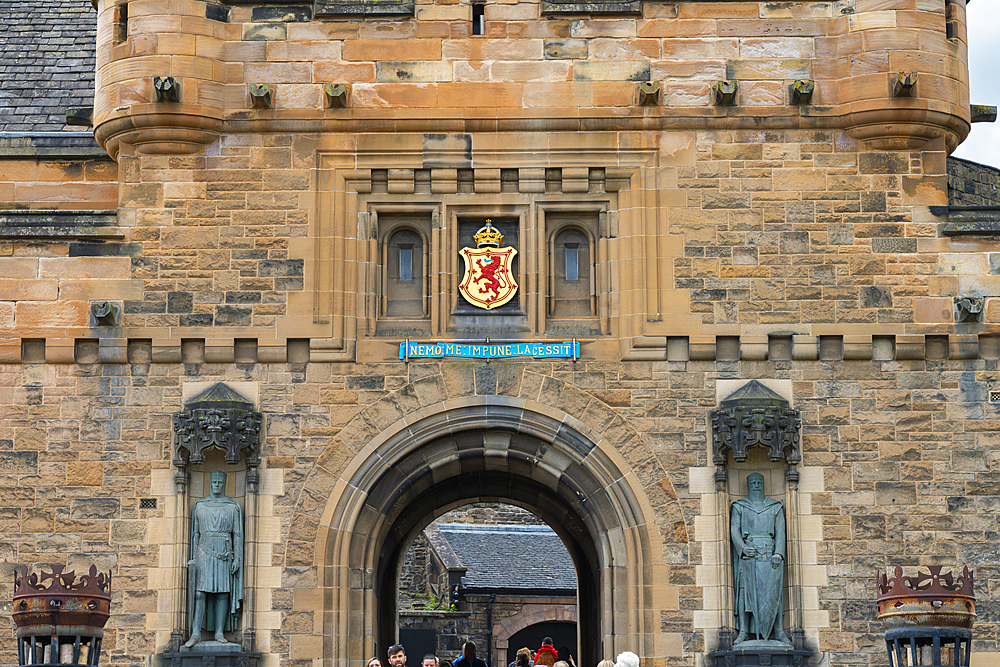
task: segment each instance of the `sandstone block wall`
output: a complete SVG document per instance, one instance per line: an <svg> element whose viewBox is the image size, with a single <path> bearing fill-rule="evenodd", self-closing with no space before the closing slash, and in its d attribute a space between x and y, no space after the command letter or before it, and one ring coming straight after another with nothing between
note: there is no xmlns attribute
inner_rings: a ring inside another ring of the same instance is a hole
<svg viewBox="0 0 1000 667"><path fill-rule="evenodd" d="M873 571L893 565L941 564L974 567L984 610L975 649L985 662L996 661L995 559L1000 288L992 238L946 238L938 208L948 204L947 154L969 129L962 0L844 0L837 2L647 2L631 16L550 16L535 2L489 3L484 36L471 35L471 4L419 1L411 19L326 20L306 8L221 7L196 0L99 1L95 134L118 165L0 167L0 187L16 206L118 208L116 234L80 251L79 238L0 245L0 395L6 408L0 418L5 563L90 559L115 570L115 611L105 644L108 665L134 665L165 649L183 619L171 418L195 382L224 381L252 389L266 418L251 620L265 667L359 666L389 635L377 591L381 549L411 528L400 516L434 504L416 491L393 500L392 472L412 476L414 490L473 473L485 486L437 502L518 501L586 536L596 609L588 635L605 657L634 649L648 667L700 664L730 620L720 533L728 509L714 484L707 419L721 380L774 379L803 416L801 479L784 489L795 548L789 564L789 623L801 628L818 664L882 665L884 652L870 601ZM457 227L462 219L503 215L517 220L523 260L524 339L559 339L545 308L551 263L547 219L584 212L594 220L594 324L577 361L400 361L401 341L450 339L458 276ZM426 220L428 315L416 335L381 331L382 219L405 213ZM955 299L983 296L986 307L978 321L956 322ZM710 86L723 78L740 82L735 106L714 105ZM788 86L801 78L817 82L810 104L792 105ZM156 102L153 77L176 78L180 100ZM349 83L348 106L328 108L323 84ZM98 300L120 306L120 319L102 325L89 312ZM892 95L899 72L919 73L912 98ZM252 107L249 84L272 86L273 108ZM644 80L662 83L656 103L638 104ZM572 488L595 503L582 511Z"/></svg>
<svg viewBox="0 0 1000 667"><path fill-rule="evenodd" d="M703 504L714 492L707 441L706 408L715 404L714 377L728 376L788 379L803 417L802 515L795 518L815 550L797 557L815 562L811 583L818 587L803 616L813 645L837 663L882 664L884 650L873 614L871 572L891 564L967 564L974 567L983 615L977 628L976 651L982 656L997 651L991 620L995 603L988 582L997 576L991 541L995 526L997 446L993 434L997 408L990 393L1000 379L995 361L909 359L878 361L607 362L491 364L506 381L503 393L562 408L581 419L602 410L636 428L650 459L645 473L670 488L684 521L680 536L664 534L659 584L675 591L677 605L660 619L658 629L680 642L656 663L693 664L719 605L698 573L714 566L702 530L711 510ZM258 632L270 664L301 665L314 659L312 616L323 606L315 596L318 568L308 548L316 525L295 488L316 471L317 458L341 457L344 426L371 412L373 405L436 382L441 392L424 400L476 396L477 363L367 365L310 364L304 368L278 364L8 365L3 372L8 409L3 421L7 531L6 562L92 561L115 570L115 613L107 634L108 665L133 664L158 649L169 626L161 607L170 587L160 578L167 559L163 521L172 494L169 414L179 406L180 387L187 381L222 380L261 383L261 408L267 416L266 469L285 483L265 514L274 517L274 539L261 581ZM320 393L340 396L339 403L317 402L306 397ZM371 378L371 388L353 390L358 377ZM157 509L138 508L145 497L158 499Z"/></svg>

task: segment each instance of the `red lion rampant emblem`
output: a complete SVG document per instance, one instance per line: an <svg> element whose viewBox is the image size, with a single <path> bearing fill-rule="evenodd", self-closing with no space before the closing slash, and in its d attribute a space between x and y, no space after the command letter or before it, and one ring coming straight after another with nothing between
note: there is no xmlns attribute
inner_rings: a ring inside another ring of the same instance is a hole
<svg viewBox="0 0 1000 667"><path fill-rule="evenodd" d="M494 298L499 296L502 285L501 281L495 276L497 271L503 267L499 257L494 257L490 262L486 263L482 260L478 260L479 275L473 282L478 283L484 293L487 291L492 292Z"/></svg>
<svg viewBox="0 0 1000 667"><path fill-rule="evenodd" d="M487 220L486 225L475 236L479 249L463 248L460 253L465 261L465 272L459 288L461 294L472 305L488 310L499 307L510 301L516 293L518 286L513 277L512 262L517 253L514 247L499 247L504 236Z"/></svg>

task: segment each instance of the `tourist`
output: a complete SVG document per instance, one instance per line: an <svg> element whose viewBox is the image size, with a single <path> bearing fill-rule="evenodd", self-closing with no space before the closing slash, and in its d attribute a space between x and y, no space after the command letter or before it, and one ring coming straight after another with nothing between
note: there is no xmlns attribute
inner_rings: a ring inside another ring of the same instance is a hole
<svg viewBox="0 0 1000 667"><path fill-rule="evenodd" d="M615 663L611 660L605 659L603 660L602 660L598 663L597 667L615 667Z"/></svg>
<svg viewBox="0 0 1000 667"><path fill-rule="evenodd" d="M548 667L553 667L558 658L558 654L552 643L551 637L543 637L542 644L536 653L534 662L535 666L544 665Z"/></svg>
<svg viewBox="0 0 1000 667"><path fill-rule="evenodd" d="M476 652L477 651L475 643L471 641L467 641L463 646L463 652L461 657L454 661L454 667L488 667L487 663L481 659L477 657Z"/></svg>
<svg viewBox="0 0 1000 667"><path fill-rule="evenodd" d="M393 644L388 650L388 655L390 667L404 667L406 661L405 648L400 644Z"/></svg>
<svg viewBox="0 0 1000 667"><path fill-rule="evenodd" d="M433 654L429 653L424 655L421 663L421 667L438 667L438 662L437 657Z"/></svg>
<svg viewBox="0 0 1000 667"><path fill-rule="evenodd" d="M634 653L630 651L625 651L617 656L615 667L639 667L639 657Z"/></svg>
<svg viewBox="0 0 1000 667"><path fill-rule="evenodd" d="M532 655L530 649L526 647L523 647L516 652L516 656L514 660L508 663L508 667L533 667Z"/></svg>
<svg viewBox="0 0 1000 667"><path fill-rule="evenodd" d="M375 657L370 658L368 662L366 663L366 667L383 667L380 660L377 656L373 656Z"/></svg>

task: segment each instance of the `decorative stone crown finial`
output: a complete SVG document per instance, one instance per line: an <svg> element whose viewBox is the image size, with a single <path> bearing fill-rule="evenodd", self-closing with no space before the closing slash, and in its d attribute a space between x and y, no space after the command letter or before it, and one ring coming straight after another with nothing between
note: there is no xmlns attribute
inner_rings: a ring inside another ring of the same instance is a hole
<svg viewBox="0 0 1000 667"><path fill-rule="evenodd" d="M491 223L491 219L487 219L485 225L477 231L474 237L478 247L489 246L499 247L502 242L504 237Z"/></svg>

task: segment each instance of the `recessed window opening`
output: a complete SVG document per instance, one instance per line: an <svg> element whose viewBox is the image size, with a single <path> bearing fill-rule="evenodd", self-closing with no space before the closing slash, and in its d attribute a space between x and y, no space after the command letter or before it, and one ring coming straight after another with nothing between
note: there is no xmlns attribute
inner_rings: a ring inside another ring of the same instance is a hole
<svg viewBox="0 0 1000 667"><path fill-rule="evenodd" d="M413 250L412 246L405 246L401 245L399 248L399 281L411 281L413 278L412 270L413 260Z"/></svg>
<svg viewBox="0 0 1000 667"><path fill-rule="evenodd" d="M946 38L950 40L956 39L958 36L958 25L956 15L956 0L946 0L945 5L945 16Z"/></svg>
<svg viewBox="0 0 1000 667"><path fill-rule="evenodd" d="M425 315L425 264L423 239L417 231L408 227L402 227L389 233L385 259L385 306L384 315L391 317L419 318ZM392 219L386 215L387 223Z"/></svg>
<svg viewBox="0 0 1000 667"><path fill-rule="evenodd" d="M485 5L481 3L474 3L472 6L472 35L485 35Z"/></svg>
<svg viewBox="0 0 1000 667"><path fill-rule="evenodd" d="M553 318L578 318L589 317L595 314L594 279L592 268L593 251L591 237L582 226L588 223L586 214L570 225L559 227L552 237L550 252L551 263L549 313ZM551 220L555 225L558 217Z"/></svg>
<svg viewBox="0 0 1000 667"><path fill-rule="evenodd" d="M114 25L115 29L114 40L117 43L124 42L127 38L128 8L128 3L124 2L114 7Z"/></svg>
<svg viewBox="0 0 1000 667"><path fill-rule="evenodd" d="M579 246L576 244L566 244L565 249L565 269L567 281L577 281L579 278Z"/></svg>

